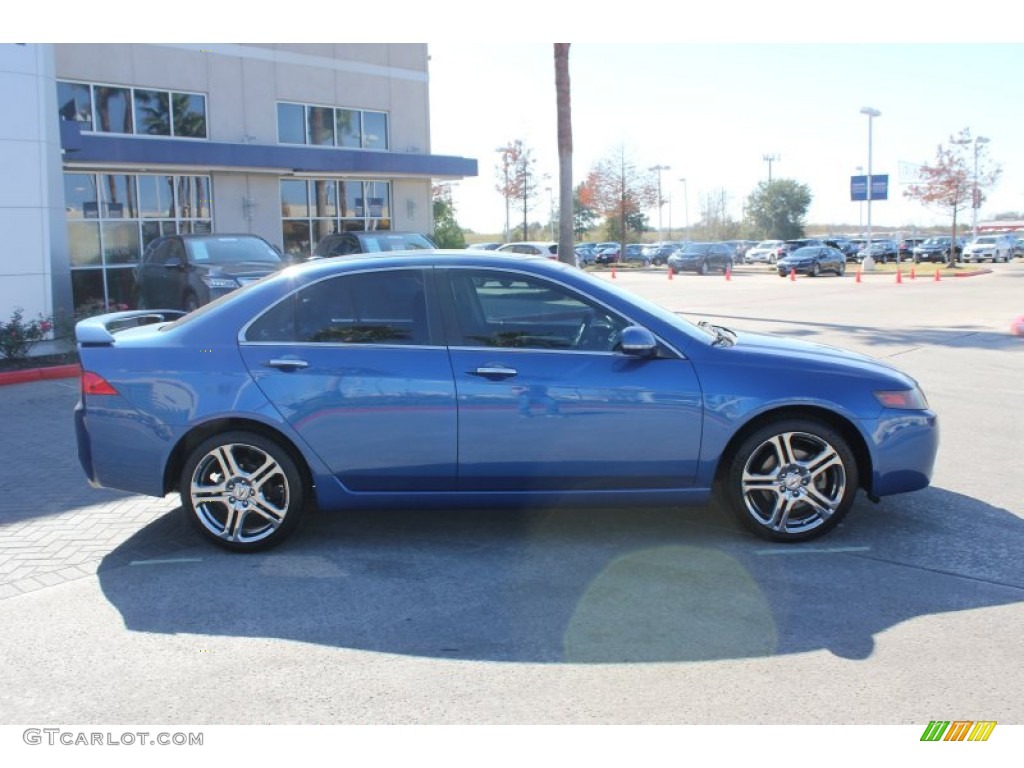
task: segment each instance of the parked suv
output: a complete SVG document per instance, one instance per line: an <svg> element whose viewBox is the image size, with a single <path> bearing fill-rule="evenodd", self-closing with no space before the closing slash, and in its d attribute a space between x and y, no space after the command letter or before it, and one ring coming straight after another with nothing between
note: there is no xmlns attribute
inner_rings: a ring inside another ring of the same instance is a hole
<svg viewBox="0 0 1024 768"><path fill-rule="evenodd" d="M320 239L315 248L312 259L368 253L407 250L434 249L436 245L427 237L419 233L382 230L372 230L370 231L350 231L328 235Z"/></svg>
<svg viewBox="0 0 1024 768"><path fill-rule="evenodd" d="M1013 258L1015 248L1013 239L1006 235L979 235L963 248L963 261L968 262L980 262L987 259L994 263L999 261L1008 262Z"/></svg>
<svg viewBox="0 0 1024 768"><path fill-rule="evenodd" d="M288 263L276 248L258 236L246 234L179 234L157 238L146 247L136 271L135 301L138 308L180 309L190 311L241 286L281 269Z"/></svg>

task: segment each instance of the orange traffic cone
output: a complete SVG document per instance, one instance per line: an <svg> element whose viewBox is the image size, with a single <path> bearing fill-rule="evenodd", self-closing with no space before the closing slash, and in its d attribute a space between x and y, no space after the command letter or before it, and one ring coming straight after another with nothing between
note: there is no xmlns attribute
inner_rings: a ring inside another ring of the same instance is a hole
<svg viewBox="0 0 1024 768"><path fill-rule="evenodd" d="M795 281L796 279L796 275L795 268L791 268L790 274L789 277L790 281Z"/></svg>
<svg viewBox="0 0 1024 768"><path fill-rule="evenodd" d="M669 281L673 280L674 279L674 275L673 271L671 267L667 267L667 276Z"/></svg>
<svg viewBox="0 0 1024 768"><path fill-rule="evenodd" d="M861 269L859 265L856 271L855 283L860 283L862 282L861 273Z"/></svg>
<svg viewBox="0 0 1024 768"><path fill-rule="evenodd" d="M731 281L731 266L727 266L725 272L725 280L727 281Z"/></svg>
<svg viewBox="0 0 1024 768"><path fill-rule="evenodd" d="M910 279L912 280L916 280L916 269L913 265L911 268L910 275Z"/></svg>
<svg viewBox="0 0 1024 768"><path fill-rule="evenodd" d="M902 274L901 270L897 269L896 276L896 281L897 285L902 283Z"/></svg>
<svg viewBox="0 0 1024 768"><path fill-rule="evenodd" d="M616 271L615 266L616 265L612 264L611 271L611 277L612 279L616 279Z"/></svg>
<svg viewBox="0 0 1024 768"><path fill-rule="evenodd" d="M940 269L936 269L934 279L935 283L941 281L940 273Z"/></svg>

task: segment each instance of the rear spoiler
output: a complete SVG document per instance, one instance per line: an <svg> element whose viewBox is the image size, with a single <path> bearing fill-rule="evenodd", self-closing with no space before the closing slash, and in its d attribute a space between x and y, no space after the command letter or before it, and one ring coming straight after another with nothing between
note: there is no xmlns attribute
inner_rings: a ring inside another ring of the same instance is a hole
<svg viewBox="0 0 1024 768"><path fill-rule="evenodd" d="M82 346L108 346L114 343L114 334L124 329L169 322L185 315L184 311L170 310L134 310L105 314L88 318L77 323L75 327L76 342Z"/></svg>

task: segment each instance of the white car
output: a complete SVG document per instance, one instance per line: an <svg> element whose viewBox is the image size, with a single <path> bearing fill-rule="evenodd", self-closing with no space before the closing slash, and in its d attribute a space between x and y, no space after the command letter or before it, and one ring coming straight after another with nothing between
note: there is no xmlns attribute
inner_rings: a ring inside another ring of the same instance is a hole
<svg viewBox="0 0 1024 768"><path fill-rule="evenodd" d="M748 263L760 263L775 264L780 255L780 249L785 243L781 240L766 240L760 242L748 250L745 255L745 261Z"/></svg>
<svg viewBox="0 0 1024 768"><path fill-rule="evenodd" d="M1006 235L979 235L963 248L963 260L968 263L990 260L994 263L999 261L1008 262L1014 257L1015 245L1013 239Z"/></svg>
<svg viewBox="0 0 1024 768"><path fill-rule="evenodd" d="M515 242L503 245L496 249L496 252L508 254L509 253L528 255L539 255L554 260L558 260L557 247L557 242L547 241L525 241L521 242Z"/></svg>

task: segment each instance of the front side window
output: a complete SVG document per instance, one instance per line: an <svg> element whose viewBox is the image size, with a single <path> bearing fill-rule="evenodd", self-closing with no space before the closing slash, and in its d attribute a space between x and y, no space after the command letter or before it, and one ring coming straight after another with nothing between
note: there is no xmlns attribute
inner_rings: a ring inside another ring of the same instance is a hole
<svg viewBox="0 0 1024 768"><path fill-rule="evenodd" d="M423 273L419 270L391 270L382 272L345 275L327 279L302 288L274 306L249 326L245 338L249 342L409 345L429 344L430 336L427 315Z"/></svg>
<svg viewBox="0 0 1024 768"><path fill-rule="evenodd" d="M451 275L452 304L458 325L454 346L602 352L615 350L621 331L629 324L626 320L562 286L529 276L493 271L453 271Z"/></svg>

